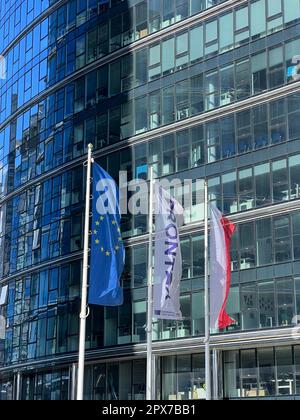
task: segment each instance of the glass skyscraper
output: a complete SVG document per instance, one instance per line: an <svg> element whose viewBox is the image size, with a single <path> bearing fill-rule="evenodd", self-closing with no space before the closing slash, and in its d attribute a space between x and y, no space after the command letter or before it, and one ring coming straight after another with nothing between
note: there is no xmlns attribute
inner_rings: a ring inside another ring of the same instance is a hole
<svg viewBox="0 0 300 420"><path fill-rule="evenodd" d="M0 76L0 399L75 399L82 265L86 145L93 142L96 161L117 180L120 169L128 172L128 178L148 179L148 167L152 163L156 178L208 179L209 197L237 226L232 245L232 282L227 311L237 324L220 333L212 335L214 393L217 398L297 398L300 394L300 342L297 337L300 312L300 0L0 0L0 65L7 68ZM144 399L146 378L147 216L137 215L122 218L122 232L126 245L126 267L122 282L125 293L125 304L117 308L92 307L87 326L85 399ZM158 400L205 399L204 333L204 222L198 203L193 201L182 232L183 275L181 290L182 321L159 321L154 324L153 345L156 363L156 391Z"/></svg>

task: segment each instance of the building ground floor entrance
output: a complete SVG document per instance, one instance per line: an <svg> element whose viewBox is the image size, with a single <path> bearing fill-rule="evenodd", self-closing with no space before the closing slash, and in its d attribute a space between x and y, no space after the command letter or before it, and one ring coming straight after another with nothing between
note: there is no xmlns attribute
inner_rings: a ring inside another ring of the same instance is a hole
<svg viewBox="0 0 300 420"><path fill-rule="evenodd" d="M212 364L213 394L215 399L296 399L300 398L300 345L283 344L279 346L261 346L233 349L215 349L212 353ZM144 400L146 391L146 358L131 358L121 359L108 359L104 361L94 360L87 363L85 373L85 386L84 399L89 400ZM10 400L14 399L29 400L66 400L75 398L76 382L76 363L71 363L51 368L46 364L36 369L23 368L19 370L15 369L12 375L7 372L0 373L0 400ZM156 376L156 399L161 400L201 400L206 398L205 374L205 360L204 353L183 351L181 349L170 354L155 356Z"/></svg>

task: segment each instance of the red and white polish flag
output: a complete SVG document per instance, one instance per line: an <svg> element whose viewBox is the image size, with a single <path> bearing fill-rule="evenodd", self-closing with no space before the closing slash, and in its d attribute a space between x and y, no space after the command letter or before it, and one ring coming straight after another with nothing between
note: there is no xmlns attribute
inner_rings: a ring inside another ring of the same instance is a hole
<svg viewBox="0 0 300 420"><path fill-rule="evenodd" d="M235 323L226 312L226 306L229 294L231 277L231 262L230 249L231 239L235 229L235 225L225 218L213 203L211 209L210 256L210 326L212 330L223 329Z"/></svg>

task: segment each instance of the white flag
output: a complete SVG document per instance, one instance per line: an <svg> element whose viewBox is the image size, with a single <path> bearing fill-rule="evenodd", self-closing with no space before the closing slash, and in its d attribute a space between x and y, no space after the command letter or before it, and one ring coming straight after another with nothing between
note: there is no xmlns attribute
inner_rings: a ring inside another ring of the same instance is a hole
<svg viewBox="0 0 300 420"><path fill-rule="evenodd" d="M156 216L155 229L155 259L153 317L161 319L182 320L182 314L180 308L180 283L182 275L182 259L180 245L179 230L183 223L183 215L184 211L181 205L165 191L158 183L155 187L155 212Z"/></svg>

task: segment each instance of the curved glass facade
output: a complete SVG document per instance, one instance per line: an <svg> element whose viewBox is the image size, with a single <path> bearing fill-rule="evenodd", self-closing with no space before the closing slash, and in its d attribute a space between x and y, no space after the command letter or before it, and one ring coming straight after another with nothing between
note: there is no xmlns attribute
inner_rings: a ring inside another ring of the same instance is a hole
<svg viewBox="0 0 300 420"><path fill-rule="evenodd" d="M57 0L1 1L0 5L0 51L5 61L6 73L0 81L0 399L71 399L75 397L82 255L85 175L83 165L88 143L93 143L96 159L117 181L119 170L126 170L129 178L147 179L148 165L153 164L156 178L208 179L210 199L237 224L232 247L232 284L227 311L238 322L222 334L212 335L212 346L217 351L220 376L213 379L219 383L219 398L294 398L299 392L299 351L292 334L300 309L300 91L299 73L300 0L251 0L243 1L199 0ZM87 327L86 399L145 399L145 358L147 289L147 216L137 215L122 218L122 231L126 244L126 268L122 280L125 292L125 304L118 308L92 308ZM182 234L183 278L181 285L181 306L184 318L181 322L160 321L155 324L153 337L157 374L157 399L205 399L205 376L203 350L204 322L204 260L203 213L194 199ZM166 352L171 339L173 352ZM267 339L270 335L275 338L271 345ZM198 187L195 181L193 189L195 195ZM188 344L193 350L186 355Z"/></svg>

